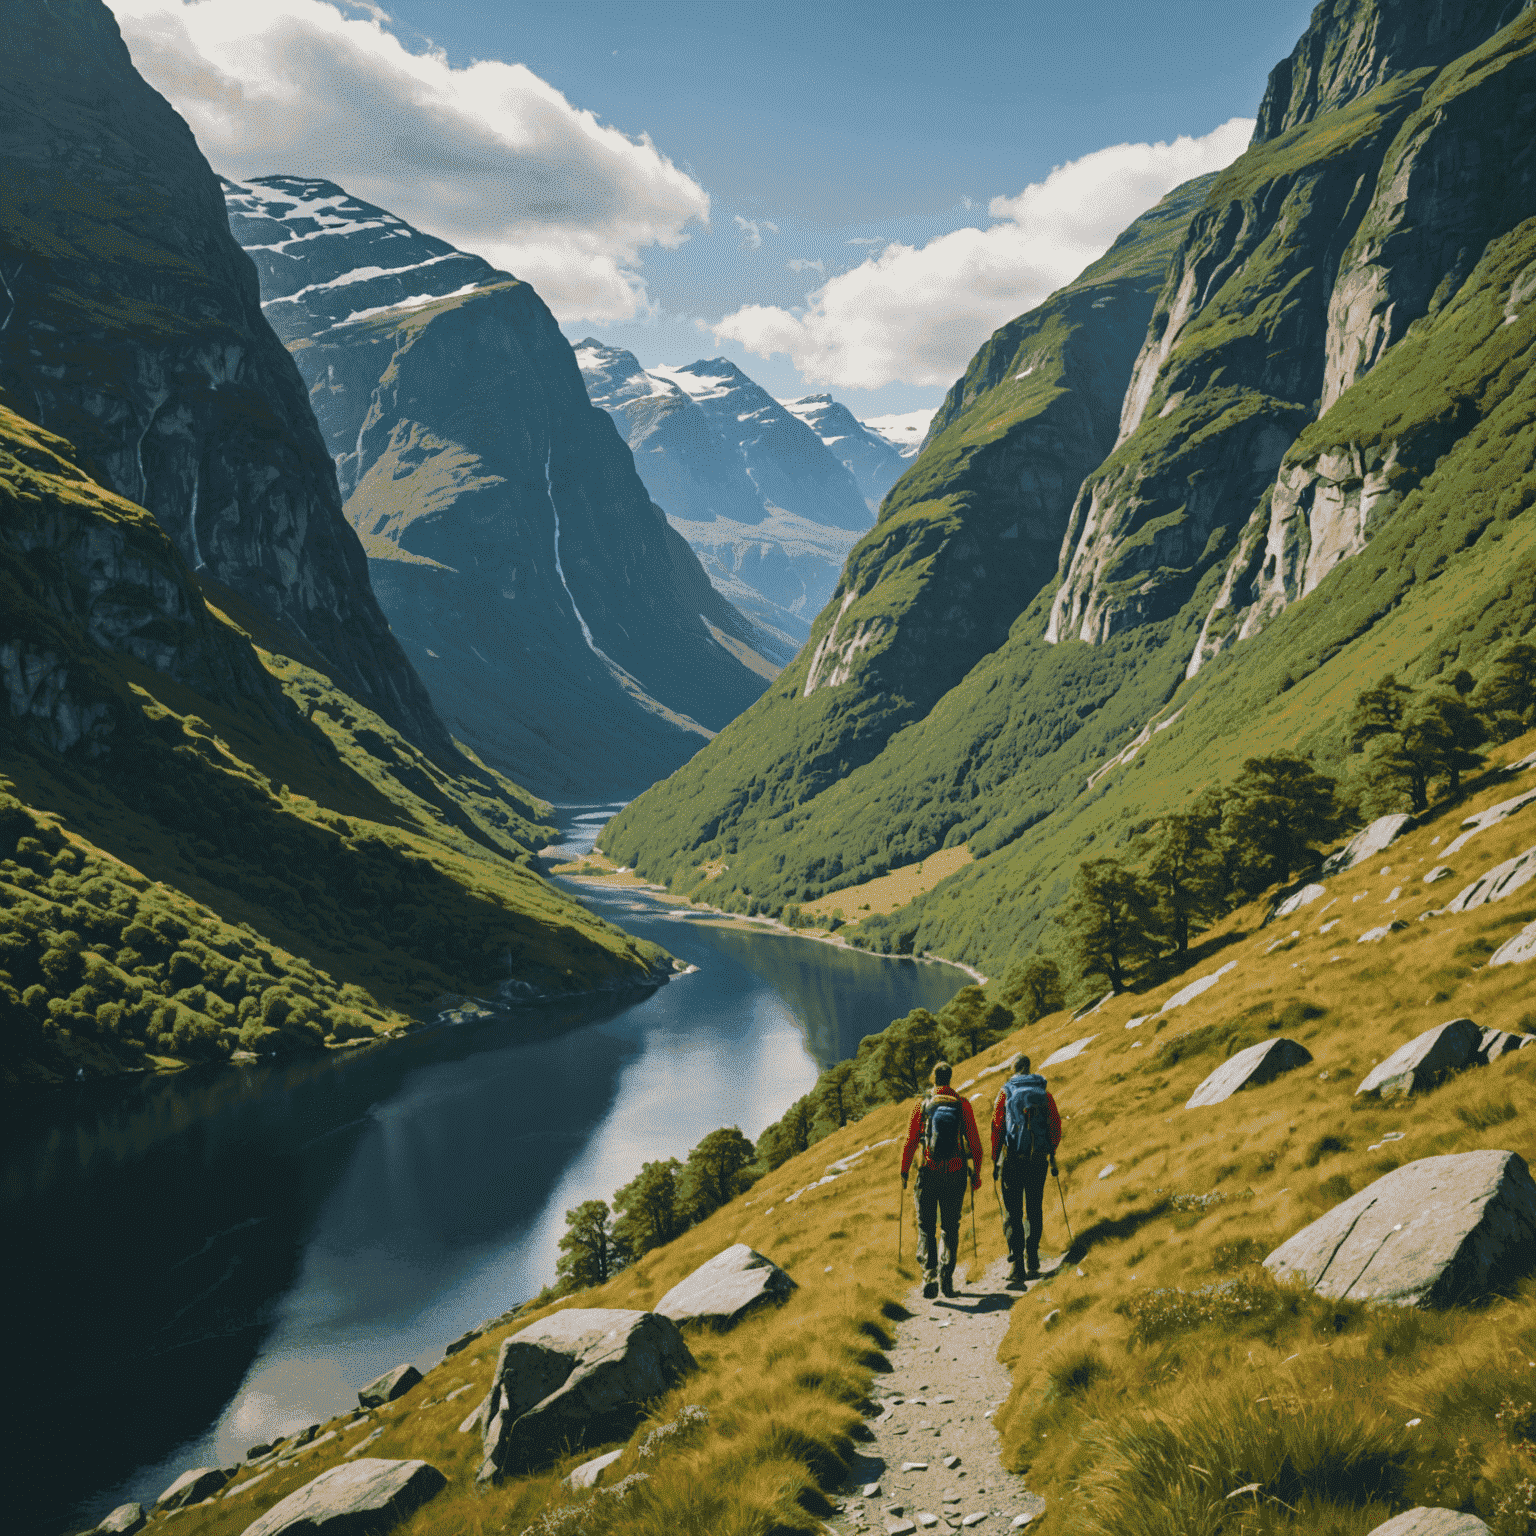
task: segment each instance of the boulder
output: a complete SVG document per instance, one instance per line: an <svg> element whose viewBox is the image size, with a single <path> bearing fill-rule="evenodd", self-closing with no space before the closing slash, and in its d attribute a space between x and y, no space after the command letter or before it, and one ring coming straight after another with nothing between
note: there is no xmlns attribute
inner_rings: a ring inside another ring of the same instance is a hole
<svg viewBox="0 0 1536 1536"><path fill-rule="evenodd" d="M576 1467L565 1479L566 1485L574 1491L589 1488L596 1485L605 1469L616 1461L624 1453L621 1447L591 1459Z"/></svg>
<svg viewBox="0 0 1536 1536"><path fill-rule="evenodd" d="M1270 915L1270 920L1289 916L1303 907L1312 903L1327 893L1325 888L1322 884L1310 883L1281 900Z"/></svg>
<svg viewBox="0 0 1536 1536"><path fill-rule="evenodd" d="M1536 1036L1519 1033L1490 1029L1484 1031L1475 1059L1479 1064L1490 1064L1505 1055L1529 1045L1536 1044Z"/></svg>
<svg viewBox="0 0 1536 1536"><path fill-rule="evenodd" d="M410 1390L423 1379L421 1373L411 1364L405 1363L384 1374L358 1392L358 1402L363 1409L377 1408L400 1397Z"/></svg>
<svg viewBox="0 0 1536 1536"><path fill-rule="evenodd" d="M1536 847L1532 847L1487 871L1460 891L1448 904L1444 911L1451 913L1460 913L1474 909L1489 902L1501 900L1523 886L1536 876Z"/></svg>
<svg viewBox="0 0 1536 1536"><path fill-rule="evenodd" d="M449 1357L461 1351L480 1338L482 1334L481 1329L470 1329L448 1344L445 1350L445 1357Z"/></svg>
<svg viewBox="0 0 1536 1536"><path fill-rule="evenodd" d="M245 1529L243 1536L278 1536L290 1532L307 1536L380 1536L434 1497L448 1482L442 1473L425 1461L364 1458L326 1471L276 1504Z"/></svg>
<svg viewBox="0 0 1536 1536"><path fill-rule="evenodd" d="M1489 958L1488 965L1493 966L1525 962L1536 958L1536 921L1535 920L1503 945Z"/></svg>
<svg viewBox="0 0 1536 1536"><path fill-rule="evenodd" d="M717 1254L668 1291L656 1305L655 1311L681 1325L703 1321L721 1330L732 1326L751 1309L764 1303L785 1301L797 1283L782 1269L744 1243L737 1243Z"/></svg>
<svg viewBox="0 0 1536 1536"><path fill-rule="evenodd" d="M1451 1509L1421 1506L1407 1511L1374 1528L1368 1536L1489 1536L1490 1528L1476 1516Z"/></svg>
<svg viewBox="0 0 1536 1536"><path fill-rule="evenodd" d="M1453 872L1447 865L1437 865L1423 876L1423 883L1435 883L1451 876Z"/></svg>
<svg viewBox="0 0 1536 1536"><path fill-rule="evenodd" d="M102 1536L130 1536L146 1523L146 1514L142 1505L136 1502L129 1502L119 1506L104 1518L94 1530Z"/></svg>
<svg viewBox="0 0 1536 1536"><path fill-rule="evenodd" d="M155 1502L156 1510L168 1512L200 1502L218 1492L231 1478L234 1469L215 1467L200 1467L185 1472L163 1491Z"/></svg>
<svg viewBox="0 0 1536 1536"><path fill-rule="evenodd" d="M1215 985L1220 979L1236 967L1237 961L1233 960L1226 963L1213 972L1190 983L1165 1001L1158 1012L1166 1012L1174 1008L1182 1006L1193 1000Z"/></svg>
<svg viewBox="0 0 1536 1536"><path fill-rule="evenodd" d="M1448 858L1460 850L1469 840L1480 832L1507 819L1536 801L1536 790L1530 790L1463 820L1461 833L1443 850L1442 856Z"/></svg>
<svg viewBox="0 0 1536 1536"><path fill-rule="evenodd" d="M1433 1087L1448 1073L1474 1064L1484 1033L1471 1019L1461 1018L1431 1028L1404 1045L1372 1069L1356 1090L1356 1096L1373 1093L1384 1099Z"/></svg>
<svg viewBox="0 0 1536 1536"><path fill-rule="evenodd" d="M1327 875L1344 872L1366 859L1386 849L1413 819L1408 814L1394 813L1377 819L1363 829L1323 862L1322 872Z"/></svg>
<svg viewBox="0 0 1536 1536"><path fill-rule="evenodd" d="M508 1337L500 1348L484 1418L483 1460L477 1478L482 1482L551 1461L568 1447L626 1439L642 1417L642 1404L666 1391L696 1365L675 1322L655 1312L572 1308L550 1315Z"/></svg>
<svg viewBox="0 0 1536 1536"><path fill-rule="evenodd" d="M1311 1053L1300 1044L1287 1038L1280 1037L1260 1042L1236 1053L1206 1078L1187 1102L1185 1108L1203 1107L1219 1103L1245 1088L1260 1086L1313 1060Z"/></svg>
<svg viewBox="0 0 1536 1536"><path fill-rule="evenodd" d="M1074 1058L1082 1053L1097 1036L1091 1035L1079 1039L1061 1047L1047 1057L1041 1064L1041 1068L1053 1066Z"/></svg>
<svg viewBox="0 0 1536 1536"><path fill-rule="evenodd" d="M1469 1302L1536 1270L1536 1188L1524 1159L1512 1151L1486 1150L1421 1159L1390 1172L1293 1236L1263 1260L1266 1267L1280 1280L1300 1280L1323 1296L1424 1306Z"/></svg>

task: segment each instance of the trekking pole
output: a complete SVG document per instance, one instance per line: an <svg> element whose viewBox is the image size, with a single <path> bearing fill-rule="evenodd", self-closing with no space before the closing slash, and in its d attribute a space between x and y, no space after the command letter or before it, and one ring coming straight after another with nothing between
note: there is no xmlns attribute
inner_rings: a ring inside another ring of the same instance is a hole
<svg viewBox="0 0 1536 1536"><path fill-rule="evenodd" d="M979 1271L979 1256L977 1244L975 1216L975 1185L973 1184L971 1192L971 1209L973 1240L973 1260Z"/></svg>
<svg viewBox="0 0 1536 1536"><path fill-rule="evenodd" d="M1064 1224L1067 1228L1069 1239L1068 1253L1070 1253L1074 1240L1066 1210L1064 1195L1055 1162L1054 1157L1051 1162L1051 1171L1056 1180L1063 1213Z"/></svg>
<svg viewBox="0 0 1536 1536"><path fill-rule="evenodd" d="M902 1184L898 1198L898 1270L902 1263L902 1227L905 1198L905 1183Z"/></svg>

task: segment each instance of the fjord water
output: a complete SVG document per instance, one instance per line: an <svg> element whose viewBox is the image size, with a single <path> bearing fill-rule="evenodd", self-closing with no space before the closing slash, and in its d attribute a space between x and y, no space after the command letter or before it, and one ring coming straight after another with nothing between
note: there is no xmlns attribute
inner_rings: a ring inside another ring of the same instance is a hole
<svg viewBox="0 0 1536 1536"><path fill-rule="evenodd" d="M881 959L761 929L721 925L637 891L586 887L579 894L596 910L697 968L647 996L583 999L430 1030L355 1055L180 1075L134 1087L86 1090L44 1122L16 1130L6 1159L5 1226L24 1269L25 1323L14 1332L24 1422L13 1445L23 1529L80 1529L126 1498L149 1502L183 1469L237 1460L251 1446L353 1406L357 1388L402 1360L429 1367L458 1333L524 1299L552 1278L565 1210L588 1198L607 1198L648 1160L682 1155L713 1127L734 1124L753 1137L864 1036L917 1005L938 1009L967 978L952 967ZM570 809L560 856L585 853L611 809Z"/></svg>

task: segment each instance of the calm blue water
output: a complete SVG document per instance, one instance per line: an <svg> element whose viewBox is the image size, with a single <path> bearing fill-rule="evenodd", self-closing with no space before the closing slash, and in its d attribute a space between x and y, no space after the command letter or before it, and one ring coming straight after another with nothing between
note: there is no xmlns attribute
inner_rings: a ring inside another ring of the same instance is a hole
<svg viewBox="0 0 1536 1536"><path fill-rule="evenodd" d="M150 1501L186 1467L236 1460L247 1447L353 1406L357 1388L402 1360L429 1367L455 1335L531 1295L552 1278L565 1211L587 1198L607 1198L649 1159L684 1155L709 1129L734 1123L753 1138L813 1083L818 1069L854 1052L860 1038L919 1005L937 1010L967 978L951 967L881 959L767 931L720 926L637 893L583 888L577 893L596 911L698 968L649 995L522 1010L481 1023L434 1029L353 1058L257 1066L82 1093L12 1139L5 1157L5 1229L26 1261L12 1395L28 1412L10 1447L20 1468L18 1530L80 1529L128 1498ZM584 852L614 807L568 809L563 857ZM88 1409L89 1447L68 1429L104 1391L114 1406Z"/></svg>

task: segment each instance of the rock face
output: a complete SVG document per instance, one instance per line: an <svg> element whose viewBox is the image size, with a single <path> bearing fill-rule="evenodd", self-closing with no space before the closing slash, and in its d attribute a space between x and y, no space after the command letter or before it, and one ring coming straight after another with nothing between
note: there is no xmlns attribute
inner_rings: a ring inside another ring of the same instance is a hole
<svg viewBox="0 0 1536 1536"><path fill-rule="evenodd" d="M7 274L9 312L0 335L0 384L37 423L75 444L82 468L101 485L149 509L201 582L217 582L271 620L299 646L317 653L342 686L430 751L458 756L373 598L361 549L344 518L332 468L292 362L261 313L254 271L229 233L220 187L181 118L137 75L108 8L92 0L66 9L25 3L8 12L9 68L0 82L0 154L9 196L0 217L0 265Z"/></svg>
<svg viewBox="0 0 1536 1536"><path fill-rule="evenodd" d="M1186 1103L1186 1108L1196 1108L1220 1103L1243 1089L1262 1085L1313 1060L1311 1053L1296 1042L1283 1037L1261 1042L1236 1053L1203 1081Z"/></svg>
<svg viewBox="0 0 1536 1536"><path fill-rule="evenodd" d="M183 1508L200 1502L218 1492L231 1478L232 1470L219 1467L203 1467L190 1470L182 1474L159 1495L155 1502L156 1511L169 1511Z"/></svg>
<svg viewBox="0 0 1536 1536"><path fill-rule="evenodd" d="M880 503L910 462L911 454L903 452L886 437L857 419L850 410L827 394L816 394L781 403L785 409L812 429L828 449L854 478L872 515L878 512Z"/></svg>
<svg viewBox="0 0 1536 1536"><path fill-rule="evenodd" d="M1414 819L1404 813L1394 813L1376 819L1348 840L1344 846L1324 860L1322 868L1326 876L1346 872L1365 860L1385 851Z"/></svg>
<svg viewBox="0 0 1536 1536"><path fill-rule="evenodd" d="M784 1301L796 1287L790 1275L744 1243L736 1243L705 1263L666 1293L656 1305L655 1311L679 1324L706 1323L721 1329L730 1328L756 1306Z"/></svg>
<svg viewBox="0 0 1536 1536"><path fill-rule="evenodd" d="M483 1461L477 1478L483 1482L546 1462L563 1448L624 1438L640 1420L642 1403L670 1388L696 1365L674 1322L655 1313L609 1309L577 1309L558 1312L510 1336L501 1347L484 1413Z"/></svg>
<svg viewBox="0 0 1536 1536"><path fill-rule="evenodd" d="M1445 908L1446 912L1457 913L1472 910L1489 902L1501 900L1527 884L1536 874L1536 847L1532 847L1491 869L1460 891Z"/></svg>
<svg viewBox="0 0 1536 1536"><path fill-rule="evenodd" d="M1373 1068L1356 1090L1356 1095L1374 1094L1387 1098L1432 1088L1450 1073L1472 1064L1482 1044L1483 1032L1471 1019L1461 1018L1433 1027L1411 1040Z"/></svg>
<svg viewBox="0 0 1536 1536"><path fill-rule="evenodd" d="M1264 1264L1279 1280L1299 1279L1324 1296L1422 1306L1442 1306L1475 1300L1536 1270L1536 1189L1524 1159L1510 1151L1489 1150L1422 1159L1389 1173L1289 1239L1266 1258Z"/></svg>
<svg viewBox="0 0 1536 1536"><path fill-rule="evenodd" d="M1532 921L1518 934L1501 946L1489 959L1488 964L1494 966L1526 962L1536 958L1536 921Z"/></svg>
<svg viewBox="0 0 1536 1536"><path fill-rule="evenodd" d="M1522 1033L1488 1029L1483 1031L1476 1058L1480 1064L1490 1064L1505 1055L1536 1043L1536 1036Z"/></svg>
<svg viewBox="0 0 1536 1536"><path fill-rule="evenodd" d="M336 464L347 513L367 552L374 588L393 628L453 731L491 765L554 797L618 797L668 773L755 699L778 668L760 652L758 630L713 589L694 555L649 498L609 417L590 404L569 344L533 289L429 238L331 184L275 177L229 187L234 226L261 259L264 303L283 326Z"/></svg>
<svg viewBox="0 0 1536 1536"><path fill-rule="evenodd" d="M1368 1536L1486 1536L1490 1529L1484 1522L1473 1515L1450 1509L1421 1506L1405 1512L1374 1528Z"/></svg>
<svg viewBox="0 0 1536 1536"><path fill-rule="evenodd" d="M412 1364L404 1363L384 1374L358 1392L358 1400L360 1407L368 1410L392 1401L409 1391L422 1380L421 1373Z"/></svg>
<svg viewBox="0 0 1536 1536"><path fill-rule="evenodd" d="M422 1460L393 1461L375 1458L363 1458L329 1470L280 1501L245 1529L244 1536L282 1536L289 1531L304 1536L373 1536L388 1531L434 1497L448 1482L436 1468Z"/></svg>

